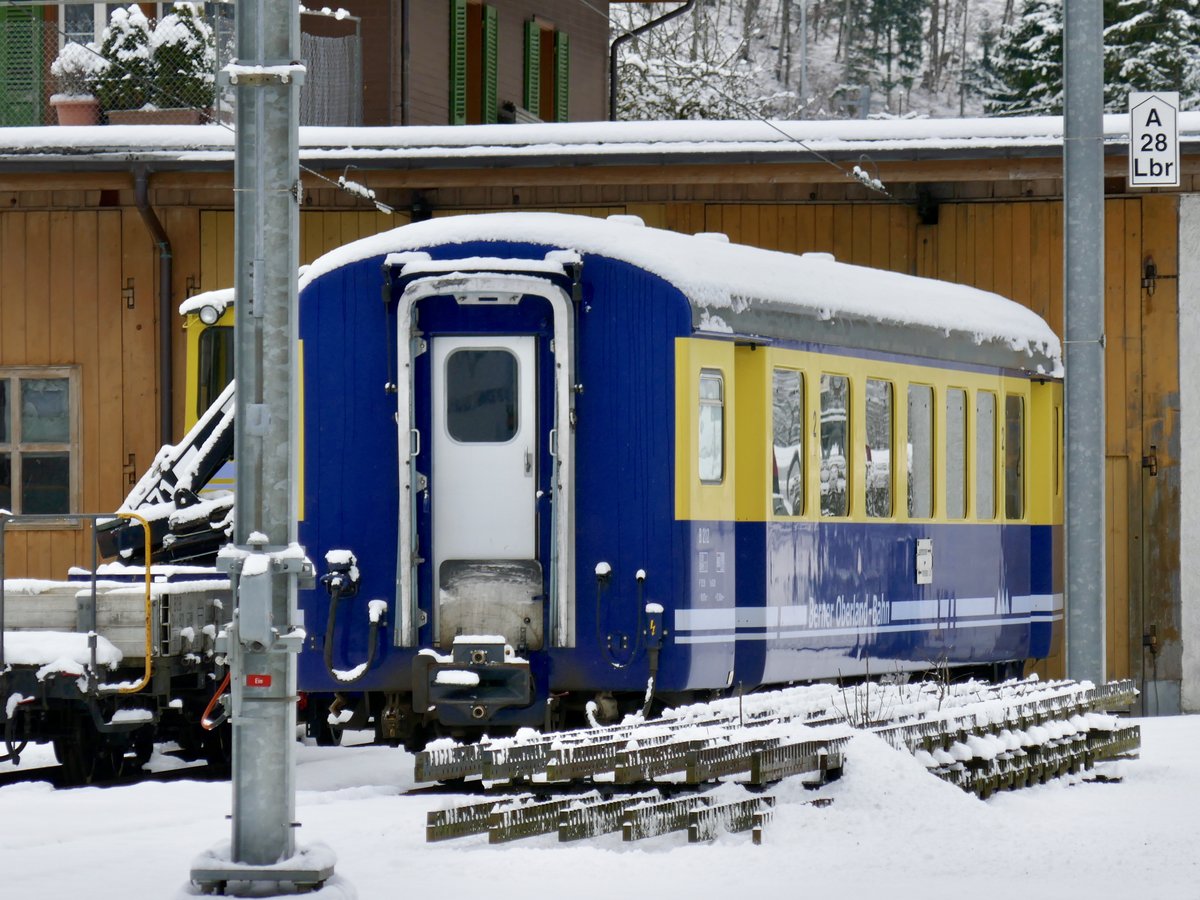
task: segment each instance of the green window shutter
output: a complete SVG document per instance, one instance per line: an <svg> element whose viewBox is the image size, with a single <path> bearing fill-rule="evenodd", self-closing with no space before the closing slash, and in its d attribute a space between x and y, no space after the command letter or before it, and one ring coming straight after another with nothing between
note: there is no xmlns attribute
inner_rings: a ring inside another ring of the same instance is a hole
<svg viewBox="0 0 1200 900"><path fill-rule="evenodd" d="M555 32L555 121L564 122L568 120L569 95L569 36L562 32Z"/></svg>
<svg viewBox="0 0 1200 900"><path fill-rule="evenodd" d="M540 60L541 30L536 20L530 19L525 24L525 47L524 108L537 116L540 106Z"/></svg>
<svg viewBox="0 0 1200 900"><path fill-rule="evenodd" d="M483 47L484 51L482 97L482 119L484 123L494 123L498 121L498 14L493 6L485 6L483 21Z"/></svg>
<svg viewBox="0 0 1200 900"><path fill-rule="evenodd" d="M467 0L451 0L450 9L451 16L450 41L450 103L449 116L451 124L465 124L467 115Z"/></svg>
<svg viewBox="0 0 1200 900"><path fill-rule="evenodd" d="M43 37L41 25L42 7L17 6L0 7L0 116L0 126L30 126L42 124L43 104L42 90L43 70Z"/></svg>

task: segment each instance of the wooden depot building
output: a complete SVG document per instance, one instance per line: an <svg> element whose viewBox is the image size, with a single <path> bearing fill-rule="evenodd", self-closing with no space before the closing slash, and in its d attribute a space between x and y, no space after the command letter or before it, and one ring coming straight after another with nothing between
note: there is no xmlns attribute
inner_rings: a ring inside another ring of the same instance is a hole
<svg viewBox="0 0 1200 900"><path fill-rule="evenodd" d="M779 250L832 252L841 261L951 280L998 292L1035 309L1061 334L1063 318L1062 124L1060 118L876 121L581 123L302 130L301 262L355 239L420 218L499 210L556 210L595 215L637 214L649 225L689 232L724 231L732 240ZM184 423L180 302L196 292L233 285L233 135L221 127L92 128L0 128L0 389L41 398L56 426L36 439L0 431L0 457L27 454L38 460L36 491L10 486L12 508L40 504L71 512L114 510L162 444L179 438ZM1200 475L1200 409L1200 113L1180 115L1183 186L1139 191L1126 186L1128 117L1106 119L1105 239L1107 631L1107 675L1138 679L1145 713L1200 711L1200 572L1183 565L1200 546ZM7 536L6 573L55 578L85 559L86 541L77 527L15 532ZM335 185L344 173L372 190L392 215ZM883 183L886 193L871 190L849 174L854 166ZM1061 674L1061 659L1040 668Z"/></svg>

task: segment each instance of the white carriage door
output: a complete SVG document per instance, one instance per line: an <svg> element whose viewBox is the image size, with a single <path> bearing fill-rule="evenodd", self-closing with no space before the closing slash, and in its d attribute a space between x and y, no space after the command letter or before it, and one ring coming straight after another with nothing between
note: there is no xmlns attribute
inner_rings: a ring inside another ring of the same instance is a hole
<svg viewBox="0 0 1200 900"><path fill-rule="evenodd" d="M541 642L541 570L536 558L536 471L538 458L536 408L536 339L531 336L435 337L432 342L432 439L431 486L434 571L439 608L437 633L441 644L450 644L456 634L502 634L514 645L536 648Z"/></svg>

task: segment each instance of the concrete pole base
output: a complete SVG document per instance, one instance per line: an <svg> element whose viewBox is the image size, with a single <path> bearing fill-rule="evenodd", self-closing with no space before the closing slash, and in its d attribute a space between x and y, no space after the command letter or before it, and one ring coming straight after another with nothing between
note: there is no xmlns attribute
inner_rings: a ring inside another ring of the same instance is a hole
<svg viewBox="0 0 1200 900"><path fill-rule="evenodd" d="M328 846L318 843L297 850L295 856L271 865L249 865L232 861L231 844L226 842L200 855L194 862L190 874L191 885L201 894L263 898L300 895L351 900L357 896L350 884L333 876L337 856Z"/></svg>

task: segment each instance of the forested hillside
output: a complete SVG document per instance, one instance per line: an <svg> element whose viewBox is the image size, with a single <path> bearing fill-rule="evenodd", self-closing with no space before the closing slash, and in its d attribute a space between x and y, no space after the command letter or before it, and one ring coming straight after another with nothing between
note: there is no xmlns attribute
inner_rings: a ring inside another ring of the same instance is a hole
<svg viewBox="0 0 1200 900"><path fill-rule="evenodd" d="M1016 115L1061 113L1062 0L697 0L693 9L625 43L620 58L619 118L664 119L695 118ZM1200 106L1200 0L1104 0L1106 104L1111 111L1124 110L1129 90L1179 90L1184 109ZM678 3L611 5L615 37L676 7Z"/></svg>

